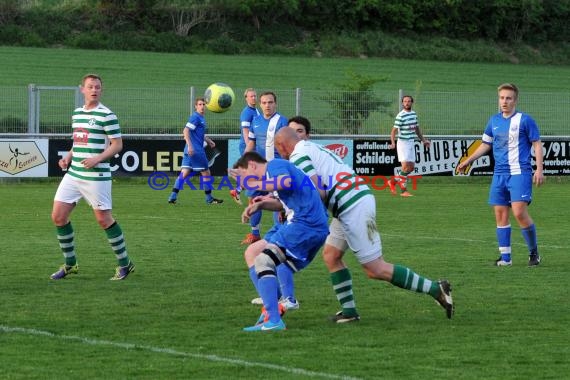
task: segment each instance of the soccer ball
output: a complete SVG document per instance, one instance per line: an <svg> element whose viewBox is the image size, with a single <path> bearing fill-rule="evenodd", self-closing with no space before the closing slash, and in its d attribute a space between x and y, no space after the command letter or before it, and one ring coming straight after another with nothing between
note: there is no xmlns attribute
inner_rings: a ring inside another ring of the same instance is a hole
<svg viewBox="0 0 570 380"><path fill-rule="evenodd" d="M208 110L212 112L219 113L225 112L230 109L230 108L234 102L235 98L234 92L230 86L224 83L214 83L207 88L204 95L206 106Z"/></svg>

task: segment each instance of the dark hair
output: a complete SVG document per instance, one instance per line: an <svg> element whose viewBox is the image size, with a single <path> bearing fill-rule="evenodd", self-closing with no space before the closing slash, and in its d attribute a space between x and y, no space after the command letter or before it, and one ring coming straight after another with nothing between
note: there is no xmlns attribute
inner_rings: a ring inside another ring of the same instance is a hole
<svg viewBox="0 0 570 380"><path fill-rule="evenodd" d="M269 95L273 96L274 102L277 103L277 97L275 93L271 91L265 91L259 95L259 99L261 99L261 97Z"/></svg>
<svg viewBox="0 0 570 380"><path fill-rule="evenodd" d="M305 117L301 116L294 116L288 120L288 123L294 122L302 125L306 128L305 129L306 134L310 134L311 128L311 124L309 120Z"/></svg>
<svg viewBox="0 0 570 380"><path fill-rule="evenodd" d="M97 74L89 73L91 74L86 74L82 79L82 83L81 81L82 86L84 85L86 80L89 79L99 80L102 87L102 82L103 82L100 76Z"/></svg>
<svg viewBox="0 0 570 380"><path fill-rule="evenodd" d="M410 98L412 103L414 103L414 100L412 96L410 95L403 95L401 101L402 103L405 98Z"/></svg>
<svg viewBox="0 0 570 380"><path fill-rule="evenodd" d="M267 163L267 160L264 158L258 153L254 151L249 151L251 152L244 153L242 157L236 161L235 165L234 163L234 168L240 168L244 169L248 167L248 162L253 161L259 163Z"/></svg>

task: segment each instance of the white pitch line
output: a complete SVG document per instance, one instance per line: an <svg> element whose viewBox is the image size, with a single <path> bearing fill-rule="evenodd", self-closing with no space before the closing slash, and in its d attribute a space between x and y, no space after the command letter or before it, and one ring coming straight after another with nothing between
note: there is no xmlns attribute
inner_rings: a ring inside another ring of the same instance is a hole
<svg viewBox="0 0 570 380"><path fill-rule="evenodd" d="M0 331L7 333L16 333L28 335L42 336L52 338L79 342L85 344L96 346L110 346L128 350L135 349L176 356L226 363L247 367L257 367L284 372L292 374L329 379L360 380L360 378L332 374L307 370L301 368L289 367L266 363L258 362L254 362L238 359L227 358L216 355L198 354L179 351L173 349L126 343L95 339L77 336L64 335L60 335L45 331L33 329L0 325Z"/></svg>
<svg viewBox="0 0 570 380"><path fill-rule="evenodd" d="M496 244L496 241L491 241L480 239L472 239L457 237L428 236L421 236L415 235L412 239L433 240L446 240L463 242L474 243L481 243ZM552 249L569 249L570 246L562 246L545 244L541 244L539 240L539 251L541 247ZM401 238L405 238L406 240L410 240L410 237L407 235L399 234L381 233L381 236L387 236ZM511 242L514 245L526 246L526 243Z"/></svg>

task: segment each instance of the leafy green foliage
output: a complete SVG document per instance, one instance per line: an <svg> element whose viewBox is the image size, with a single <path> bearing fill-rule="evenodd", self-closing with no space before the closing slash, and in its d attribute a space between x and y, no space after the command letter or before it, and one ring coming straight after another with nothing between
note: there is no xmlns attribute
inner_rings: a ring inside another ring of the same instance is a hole
<svg viewBox="0 0 570 380"><path fill-rule="evenodd" d="M330 105L333 111L333 115L342 126L343 133L350 134L357 134L362 133L361 129L363 124L373 112L378 111L385 113L388 112L391 102L380 99L373 90L373 85L387 80L387 78L373 77L353 72L347 72L347 81L337 84L339 91L331 91L321 99L325 101Z"/></svg>
<svg viewBox="0 0 570 380"><path fill-rule="evenodd" d="M512 44L525 44L540 50L548 50L549 63L564 64L570 60L566 54L570 31L566 24L570 16L570 2L545 2L541 0L495 0L487 2L477 2L465 0L400 0L387 2L372 0L303 1L299 0L249 0L245 1L221 0L166 1L160 0L71 0L60 2L51 0L21 1L6 0L0 4L0 44L35 46L78 46L77 41L100 39L93 44L96 48L113 49L123 45L136 34L142 35L141 39L154 39L158 42L137 43L129 49L171 52L221 52L227 54L295 54L357 57L362 56L414 58L447 60L451 59L484 61L489 55L470 54L461 47L449 45L439 54L429 40L433 38L456 41L465 46L475 41L485 41L487 45L500 44L498 48L512 49ZM398 46L367 38L374 35L398 40ZM177 41L163 44L164 33L170 33ZM254 40L259 40L264 47L259 49ZM541 47L547 42L552 45L547 49ZM408 46L425 45L424 49ZM552 54L553 48L561 53Z"/></svg>

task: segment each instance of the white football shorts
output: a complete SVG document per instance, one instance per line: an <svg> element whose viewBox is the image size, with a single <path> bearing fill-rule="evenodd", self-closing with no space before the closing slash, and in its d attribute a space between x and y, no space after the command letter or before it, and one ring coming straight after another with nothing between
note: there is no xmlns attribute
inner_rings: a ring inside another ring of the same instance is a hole
<svg viewBox="0 0 570 380"><path fill-rule="evenodd" d="M381 257L382 253L381 239L376 224L376 205L374 195L367 195L356 202L354 206L341 214L338 218L333 218L329 226L329 234L325 243L333 246L344 252L349 248L353 251L360 264L365 264Z"/></svg>
<svg viewBox="0 0 570 380"><path fill-rule="evenodd" d="M112 209L112 198L111 194L112 190L112 181L93 181L76 178L66 173L59 185L53 200L71 204L77 203L83 197L89 205L94 209L99 210L108 210Z"/></svg>
<svg viewBox="0 0 570 380"><path fill-rule="evenodd" d="M415 140L407 140L397 139L397 153L399 162L415 162L415 150L414 148L415 144Z"/></svg>

